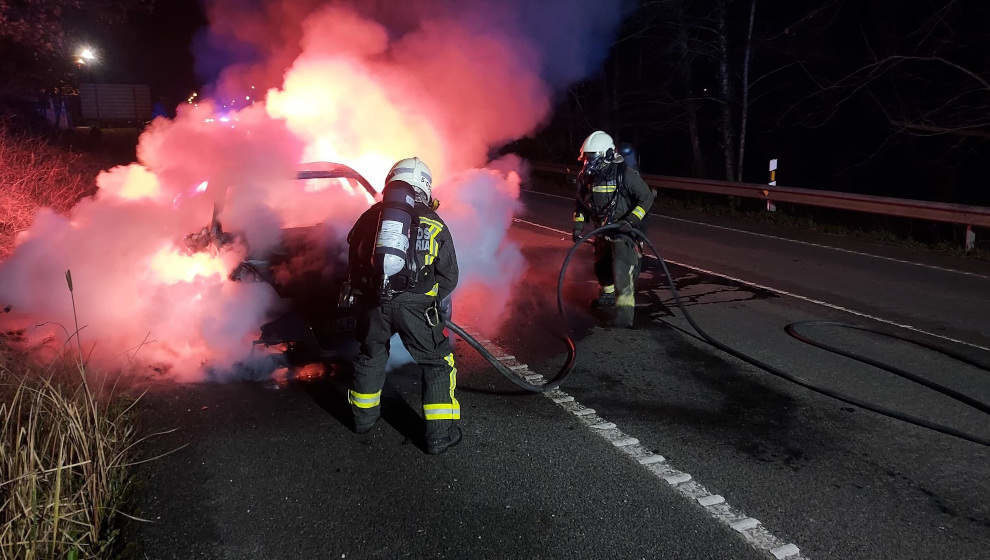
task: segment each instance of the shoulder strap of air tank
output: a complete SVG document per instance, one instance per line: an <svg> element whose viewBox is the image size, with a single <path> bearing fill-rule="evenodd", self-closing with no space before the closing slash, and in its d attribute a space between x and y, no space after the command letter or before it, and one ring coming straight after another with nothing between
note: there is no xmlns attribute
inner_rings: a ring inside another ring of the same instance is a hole
<svg viewBox="0 0 990 560"><path fill-rule="evenodd" d="M407 251L407 269L414 272L411 278L413 286L417 280L415 272L418 270L419 264L416 258L417 253L416 249L420 228L422 224L422 219L427 213L422 206L422 204L414 204L412 215L413 225L411 228L410 235L411 239Z"/></svg>

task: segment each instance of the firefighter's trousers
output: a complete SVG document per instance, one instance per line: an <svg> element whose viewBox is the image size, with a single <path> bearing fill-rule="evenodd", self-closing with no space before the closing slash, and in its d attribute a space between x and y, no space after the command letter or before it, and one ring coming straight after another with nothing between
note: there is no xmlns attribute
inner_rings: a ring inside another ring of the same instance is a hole
<svg viewBox="0 0 990 560"><path fill-rule="evenodd" d="M629 235L615 234L611 236L600 236L595 241L595 272L599 283L605 291L614 290L616 297L614 324L620 327L632 327L634 318L636 281L640 272L641 255L637 245Z"/></svg>
<svg viewBox="0 0 990 560"><path fill-rule="evenodd" d="M434 305L435 297L424 295L404 293L387 302L365 306L359 313L357 334L361 346L359 356L355 359L354 386L347 394L354 416L355 426L359 428L370 426L380 417L381 392L385 381L385 367L389 353L389 340L393 333L398 333L405 347L421 369L423 410L426 423L426 442L446 439L452 422L460 419L460 406L454 395L456 384L456 369L451 346L443 331L443 323L432 327L426 315L426 310Z"/></svg>

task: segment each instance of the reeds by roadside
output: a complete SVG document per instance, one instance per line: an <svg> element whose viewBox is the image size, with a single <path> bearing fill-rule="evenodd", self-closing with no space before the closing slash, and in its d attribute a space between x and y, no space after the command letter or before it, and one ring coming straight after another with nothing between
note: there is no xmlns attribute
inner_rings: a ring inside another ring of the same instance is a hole
<svg viewBox="0 0 990 560"><path fill-rule="evenodd" d="M133 460L132 450L138 442L131 414L136 400L122 398L114 388L89 381L83 364L74 358L63 356L48 364L39 363L33 354L11 347L0 336L0 558L33 559L65 558L74 559L106 557L114 546L117 534L115 524L121 504L129 485L128 467Z"/></svg>

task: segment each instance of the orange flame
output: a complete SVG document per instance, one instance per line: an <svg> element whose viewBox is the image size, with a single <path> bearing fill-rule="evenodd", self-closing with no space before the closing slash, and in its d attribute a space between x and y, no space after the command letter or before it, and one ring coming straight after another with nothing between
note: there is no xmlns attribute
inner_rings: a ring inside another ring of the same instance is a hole
<svg viewBox="0 0 990 560"><path fill-rule="evenodd" d="M176 284L180 282L191 283L198 278L223 280L227 274L226 266L219 256L201 252L187 255L170 246L165 246L151 258L150 266L157 279L164 284Z"/></svg>

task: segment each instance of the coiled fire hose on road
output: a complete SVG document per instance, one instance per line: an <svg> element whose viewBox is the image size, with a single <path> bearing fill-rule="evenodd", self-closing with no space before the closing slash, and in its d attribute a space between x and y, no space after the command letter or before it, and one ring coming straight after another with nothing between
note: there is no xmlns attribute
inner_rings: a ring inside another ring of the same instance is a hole
<svg viewBox="0 0 990 560"><path fill-rule="evenodd" d="M675 302L686 320L704 341L719 349L767 372L813 391L878 414L985 446L990 446L990 439L965 433L960 430L872 403L827 387L822 386L731 347L714 338L697 324L682 302L666 262L646 235L635 229L626 233L645 243L659 262L666 277ZM822 321L808 321L788 324L785 328L786 332L800 341L874 366L929 388L983 412L990 413L990 405L935 382L887 364L832 346L814 340L799 332L799 327L815 325L843 327L873 333L914 344L940 353L983 370L990 371L987 366L955 353L935 346L896 335L852 324ZM595 229L577 241L565 256L559 275L556 295L558 310L566 326L566 315L563 303L562 289L569 262L578 249L586 240L606 232L620 229L620 224L610 224ZM573 367L574 355L572 351L567 362ZM558 385L566 374L557 379Z"/></svg>

